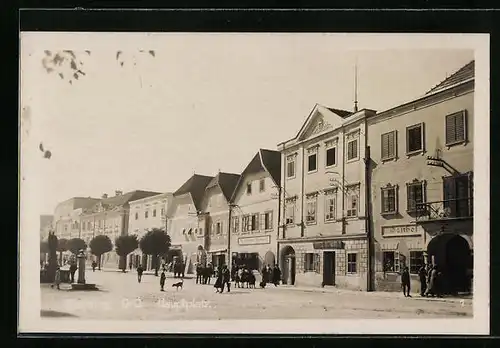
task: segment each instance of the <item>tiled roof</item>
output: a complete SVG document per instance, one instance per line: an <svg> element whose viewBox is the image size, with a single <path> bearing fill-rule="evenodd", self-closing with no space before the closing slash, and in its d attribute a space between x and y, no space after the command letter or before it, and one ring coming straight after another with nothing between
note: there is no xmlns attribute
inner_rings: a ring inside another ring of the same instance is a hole
<svg viewBox="0 0 500 348"><path fill-rule="evenodd" d="M230 201L234 190L241 175L232 173L219 172L209 183L206 188L213 187L217 185L219 186L224 196L228 202Z"/></svg>
<svg viewBox="0 0 500 348"><path fill-rule="evenodd" d="M122 206L126 204L131 201L156 195L161 194L157 192L148 191L136 190L127 193L107 198L102 199L98 204L102 203L103 206L112 207Z"/></svg>
<svg viewBox="0 0 500 348"><path fill-rule="evenodd" d="M281 173L281 154L279 151L264 149L260 150L262 162L265 167L277 185L280 185Z"/></svg>
<svg viewBox="0 0 500 348"><path fill-rule="evenodd" d="M458 84L469 79L474 78L475 61L473 60L467 64L441 82L431 89L425 94L433 93L447 88L454 85Z"/></svg>
<svg viewBox="0 0 500 348"><path fill-rule="evenodd" d="M183 194L190 193L192 197L195 207L199 211L202 198L205 190L207 186L214 177L196 174L195 174L185 182L178 190L174 192L173 196L178 196Z"/></svg>
<svg viewBox="0 0 500 348"><path fill-rule="evenodd" d="M329 110L334 113L343 118L346 118L354 114L353 112L345 110L332 108L328 107L325 107Z"/></svg>

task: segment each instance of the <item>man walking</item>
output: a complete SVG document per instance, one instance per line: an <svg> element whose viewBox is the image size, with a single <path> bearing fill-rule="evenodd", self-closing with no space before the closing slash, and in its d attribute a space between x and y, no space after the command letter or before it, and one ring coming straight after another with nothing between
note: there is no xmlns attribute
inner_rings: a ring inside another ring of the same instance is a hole
<svg viewBox="0 0 500 348"><path fill-rule="evenodd" d="M97 264L95 260L93 261L92 262L92 266L91 264L93 272L95 272L95 270L97 266Z"/></svg>
<svg viewBox="0 0 500 348"><path fill-rule="evenodd" d="M202 266L199 262L196 266L196 284L202 284L202 280L203 270Z"/></svg>
<svg viewBox="0 0 500 348"><path fill-rule="evenodd" d="M222 294L225 284L227 287L227 292L230 292L230 272L226 265L225 264L222 268L222 277L221 292Z"/></svg>
<svg viewBox="0 0 500 348"><path fill-rule="evenodd" d="M166 278L165 271L163 270L160 277L160 283L161 291L164 291L164 289Z"/></svg>
<svg viewBox="0 0 500 348"><path fill-rule="evenodd" d="M61 276L60 269L59 265L56 269L54 280L54 282L51 286L52 289L55 285L57 289L60 290Z"/></svg>
<svg viewBox="0 0 500 348"><path fill-rule="evenodd" d="M75 279L75 274L78 267L77 268L76 262L72 261L69 269L70 273L71 281L71 283L74 283Z"/></svg>
<svg viewBox="0 0 500 348"><path fill-rule="evenodd" d="M422 265L418 272L420 283L420 293L422 297L424 297L426 293L427 287L427 270L425 265Z"/></svg>
<svg viewBox="0 0 500 348"><path fill-rule="evenodd" d="M404 267L403 271L401 275L401 279L403 291L405 297L411 297L410 292L410 276L409 271L407 267Z"/></svg>
<svg viewBox="0 0 500 348"><path fill-rule="evenodd" d="M142 265L140 265L137 267L138 283L141 283L142 277L142 276L144 269L143 270Z"/></svg>

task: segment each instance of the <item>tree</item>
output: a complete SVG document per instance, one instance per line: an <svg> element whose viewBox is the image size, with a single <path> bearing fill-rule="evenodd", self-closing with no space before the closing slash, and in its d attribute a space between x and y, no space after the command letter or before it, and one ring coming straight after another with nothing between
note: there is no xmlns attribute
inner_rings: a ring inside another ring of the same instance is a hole
<svg viewBox="0 0 500 348"><path fill-rule="evenodd" d="M112 250L113 246L111 241L109 237L105 235L98 235L91 240L89 244L91 251L93 255L97 256L98 260L98 268L100 271L101 267L101 261L102 255Z"/></svg>
<svg viewBox="0 0 500 348"><path fill-rule="evenodd" d="M62 254L63 252L68 250L68 240L63 238L62 238L58 240L57 249L56 249L59 253L59 259L62 266Z"/></svg>
<svg viewBox="0 0 500 348"><path fill-rule="evenodd" d="M49 232L48 240L49 258L48 262L49 264L47 272L47 276L49 281L54 281L56 269L57 267L57 250L58 240L54 233L53 232Z"/></svg>
<svg viewBox="0 0 500 348"><path fill-rule="evenodd" d="M126 256L130 253L134 251L138 247L138 243L137 236L133 235L124 235L118 237L115 242L115 248L116 252L120 257L120 267L125 274L126 271Z"/></svg>
<svg viewBox="0 0 500 348"><path fill-rule="evenodd" d="M159 265L158 260L159 256L167 253L171 245L171 239L163 229L154 228L146 233L141 239L139 244L141 249L143 253L148 255L152 255L155 262L155 276L158 276Z"/></svg>
<svg viewBox="0 0 500 348"><path fill-rule="evenodd" d="M80 250L85 250L87 247L85 241L79 238L71 238L67 243L67 250L71 251L75 255L79 253Z"/></svg>

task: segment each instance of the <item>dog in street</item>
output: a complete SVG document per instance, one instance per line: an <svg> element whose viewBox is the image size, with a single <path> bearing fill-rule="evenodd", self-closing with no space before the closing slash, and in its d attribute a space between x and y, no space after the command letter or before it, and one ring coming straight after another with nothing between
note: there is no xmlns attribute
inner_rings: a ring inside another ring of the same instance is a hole
<svg viewBox="0 0 500 348"><path fill-rule="evenodd" d="M179 290L179 288L183 289L183 280L180 280L182 281L172 284L172 287L176 287L176 290Z"/></svg>

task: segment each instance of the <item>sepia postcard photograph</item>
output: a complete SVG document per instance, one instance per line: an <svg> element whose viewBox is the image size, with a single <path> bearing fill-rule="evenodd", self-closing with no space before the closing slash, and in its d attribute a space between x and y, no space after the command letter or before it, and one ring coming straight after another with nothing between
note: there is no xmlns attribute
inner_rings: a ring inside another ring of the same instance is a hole
<svg viewBox="0 0 500 348"><path fill-rule="evenodd" d="M489 35L468 34L282 33L174 33L20 32L19 162L19 333L255 333L348 334L489 334L489 66Z"/></svg>

